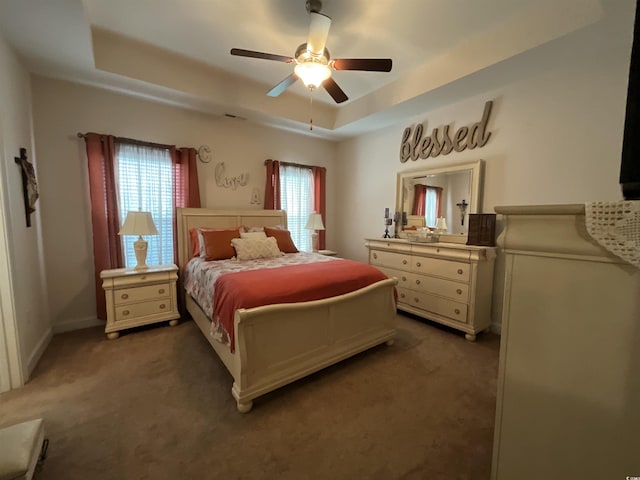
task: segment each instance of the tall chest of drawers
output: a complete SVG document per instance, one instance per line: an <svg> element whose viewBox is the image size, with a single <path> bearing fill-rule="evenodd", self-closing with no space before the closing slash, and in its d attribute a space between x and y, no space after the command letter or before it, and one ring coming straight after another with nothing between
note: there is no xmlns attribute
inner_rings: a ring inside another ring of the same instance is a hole
<svg viewBox="0 0 640 480"><path fill-rule="evenodd" d="M491 308L495 247L481 247L450 243L411 243L402 239L366 239L366 245L369 250L369 263L375 266L389 276L398 278L398 308L402 310L465 332L466 339L474 342L477 333L489 328L491 324Z"/></svg>
<svg viewBox="0 0 640 480"><path fill-rule="evenodd" d="M107 314L107 322L104 330L110 340L118 338L120 330L164 321L168 321L171 326L175 326L180 315L178 309L176 288L177 274L178 267L172 263L167 265L151 266L145 269L138 270L132 269L121 269L105 270L101 272L105 294Z"/></svg>

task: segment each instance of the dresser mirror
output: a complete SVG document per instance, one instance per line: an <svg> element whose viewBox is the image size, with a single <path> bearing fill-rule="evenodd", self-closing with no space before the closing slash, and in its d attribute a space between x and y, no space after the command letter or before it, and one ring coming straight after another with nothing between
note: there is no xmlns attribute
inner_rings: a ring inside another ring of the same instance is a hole
<svg viewBox="0 0 640 480"><path fill-rule="evenodd" d="M396 234L402 238L407 238L407 234L423 227L435 229L438 217L444 218L446 223L446 233L440 233L440 241L460 243L467 243L469 213L481 213L481 203L482 159L471 163L455 164L434 168L426 168L405 171L397 173L397 190L396 211L401 213L407 222L399 221L396 227Z"/></svg>

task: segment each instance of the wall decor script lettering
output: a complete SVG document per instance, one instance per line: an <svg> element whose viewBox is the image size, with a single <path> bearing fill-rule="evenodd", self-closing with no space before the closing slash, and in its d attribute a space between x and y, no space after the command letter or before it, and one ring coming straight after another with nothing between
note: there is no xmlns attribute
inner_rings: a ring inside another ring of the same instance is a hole
<svg viewBox="0 0 640 480"><path fill-rule="evenodd" d="M457 129L453 135L450 134L450 125L441 126L441 132L438 127L432 130L431 135L423 137L424 128L423 124L416 125L412 136L412 128L408 127L404 130L400 150L400 162L405 163L410 158L414 161L420 158L424 159L449 154L454 150L460 152L467 148L472 149L485 146L492 133L486 130L493 102L488 100L485 104L482 119L470 126L463 126Z"/></svg>

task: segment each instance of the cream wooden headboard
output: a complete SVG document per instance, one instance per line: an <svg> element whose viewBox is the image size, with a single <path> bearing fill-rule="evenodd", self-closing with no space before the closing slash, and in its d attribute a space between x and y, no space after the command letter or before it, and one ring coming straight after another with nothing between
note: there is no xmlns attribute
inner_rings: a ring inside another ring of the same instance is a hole
<svg viewBox="0 0 640 480"><path fill-rule="evenodd" d="M189 230L198 227L233 227L242 225L250 227L263 226L273 226L280 225L287 226L286 212L282 210L220 210L197 208L177 208L178 248L178 264L180 273L190 258L190 241Z"/></svg>

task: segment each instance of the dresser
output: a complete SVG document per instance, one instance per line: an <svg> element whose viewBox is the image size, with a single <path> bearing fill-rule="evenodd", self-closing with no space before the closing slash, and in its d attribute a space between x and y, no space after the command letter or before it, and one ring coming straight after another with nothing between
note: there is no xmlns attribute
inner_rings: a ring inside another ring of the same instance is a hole
<svg viewBox="0 0 640 480"><path fill-rule="evenodd" d="M586 226L585 205L560 205L496 207L496 212L502 216L503 230L497 241L505 254L505 283L492 472L492 480L580 479L589 480L636 478L640 472L640 270L616 257L591 239Z"/></svg>
<svg viewBox="0 0 640 480"><path fill-rule="evenodd" d="M450 243L413 243L403 239L366 239L366 245L369 251L369 263L375 266L389 276L398 278L398 309L402 310L465 332L466 340L475 341L477 333L489 328L491 324L491 308L495 247L481 247Z"/></svg>
<svg viewBox="0 0 640 480"><path fill-rule="evenodd" d="M176 294L177 266L173 264L168 265L152 266L145 269L115 269L102 271L101 276L106 299L107 315L107 322L104 330L109 339L118 339L120 330L168 320L171 326L176 325L179 314Z"/></svg>

